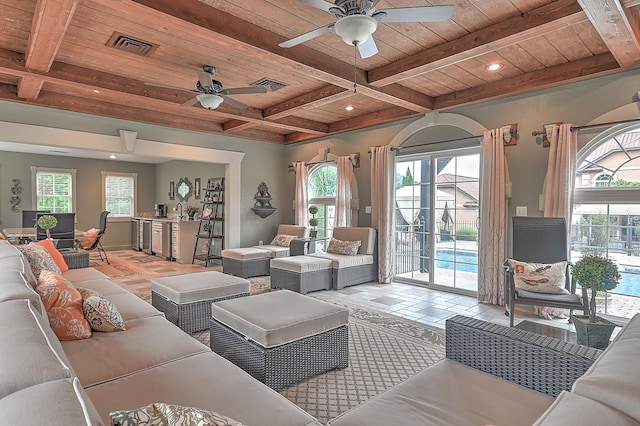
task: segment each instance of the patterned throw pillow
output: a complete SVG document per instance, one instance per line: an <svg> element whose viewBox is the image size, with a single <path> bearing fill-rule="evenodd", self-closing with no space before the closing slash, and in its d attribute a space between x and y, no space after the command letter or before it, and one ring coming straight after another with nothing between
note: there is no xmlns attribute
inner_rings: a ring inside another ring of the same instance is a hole
<svg viewBox="0 0 640 426"><path fill-rule="evenodd" d="M327 253L341 254L354 256L358 254L359 247L361 246L361 241L345 241L339 240L332 238L327 249Z"/></svg>
<svg viewBox="0 0 640 426"><path fill-rule="evenodd" d="M46 239L38 242L38 244L44 247L48 252L56 264L59 268L62 273L69 270L68 266L62 254L58 251L53 242L54 241L50 239Z"/></svg>
<svg viewBox="0 0 640 426"><path fill-rule="evenodd" d="M80 293L83 301L83 311L85 318L88 322L92 330L106 332L123 331L126 329L124 321L121 315L115 306L101 294L89 289L78 287Z"/></svg>
<svg viewBox="0 0 640 426"><path fill-rule="evenodd" d="M38 283L35 289L41 297L49 318L49 322L53 331L60 340L73 340L86 339L91 337L91 329L87 321L84 316L82 305L82 297L79 292L69 281L57 274L51 271L44 270L39 274Z"/></svg>
<svg viewBox="0 0 640 426"><path fill-rule="evenodd" d="M41 271L46 270L51 271L57 274L62 272L46 249L46 248L36 243L32 243L30 244L16 246L24 255L28 261L31 269L35 277L39 277Z"/></svg>
<svg viewBox="0 0 640 426"><path fill-rule="evenodd" d="M565 287L567 262L564 261L551 264L530 263L509 259L507 262L514 272L514 279L516 288L529 291L541 293L562 294L569 294Z"/></svg>
<svg viewBox="0 0 640 426"><path fill-rule="evenodd" d="M293 235L279 234L272 240L271 245L273 245L285 247L289 247L291 241L300 237Z"/></svg>
<svg viewBox="0 0 640 426"><path fill-rule="evenodd" d="M243 424L220 414L213 412L190 407L186 407L163 403L154 403L134 410L124 410L111 412L110 416L113 426L170 425L186 425L229 426L244 426Z"/></svg>

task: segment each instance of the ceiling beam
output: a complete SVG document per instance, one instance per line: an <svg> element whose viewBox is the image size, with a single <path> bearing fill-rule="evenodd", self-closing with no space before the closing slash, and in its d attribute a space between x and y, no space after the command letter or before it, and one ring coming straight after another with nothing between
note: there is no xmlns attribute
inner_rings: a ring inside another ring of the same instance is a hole
<svg viewBox="0 0 640 426"><path fill-rule="evenodd" d="M176 20L175 24L190 23L208 31L219 38L223 36L231 49L237 49L257 57L257 62L274 66L297 73L303 72L308 76L338 86L349 89L353 88L354 78L358 83L358 93L379 100L408 109L423 113L432 111L428 101L424 103L424 97L415 94L406 99L380 90L367 84L366 72L356 68L354 77L354 67L327 55L302 45L289 49L279 48L278 44L286 40L283 36L271 32L197 0L182 0L178 3L174 0L133 0L125 2L121 0L93 0L108 7L113 7L118 1L123 8L129 6L132 2L146 7L145 11L136 11L145 14L145 19L151 19L148 8L163 14L166 20L168 15Z"/></svg>
<svg viewBox="0 0 640 426"><path fill-rule="evenodd" d="M368 83L376 87L385 86L406 79L451 65L502 48L507 47L544 34L550 31L583 21L587 19L579 4L574 0L559 0L549 4L466 35L457 39L438 45L402 59L397 60L368 72Z"/></svg>
<svg viewBox="0 0 640 426"><path fill-rule="evenodd" d="M628 67L640 63L640 24L637 11L626 10L619 0L578 0L586 14L607 47L619 63L621 67Z"/></svg>
<svg viewBox="0 0 640 426"><path fill-rule="evenodd" d="M38 0L36 5L29 38L25 53L25 69L47 72L52 65L76 8L79 0ZM18 84L18 96L28 99L36 99L42 85L42 80L34 77L23 77Z"/></svg>
<svg viewBox="0 0 640 426"><path fill-rule="evenodd" d="M299 112L318 107L334 102L338 100L353 96L353 91L338 86L328 85L317 90L292 98L280 103L264 109L263 111L264 117L276 120Z"/></svg>
<svg viewBox="0 0 640 426"><path fill-rule="evenodd" d="M438 110L449 109L520 94L571 83L614 73L622 71L614 57L609 52L595 56L558 65L542 70L535 71L468 89L440 96L435 99L434 105Z"/></svg>

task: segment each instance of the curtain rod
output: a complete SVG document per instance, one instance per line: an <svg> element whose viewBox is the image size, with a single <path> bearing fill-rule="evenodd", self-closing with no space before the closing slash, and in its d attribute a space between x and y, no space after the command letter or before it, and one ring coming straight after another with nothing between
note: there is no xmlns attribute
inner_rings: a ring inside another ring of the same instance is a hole
<svg viewBox="0 0 640 426"><path fill-rule="evenodd" d="M587 125L577 126L571 126L570 131L578 131L586 129L596 128L603 127L608 127L613 126L619 124L631 123L640 121L640 118L634 118L636 119L631 119L616 121L601 123ZM532 136L536 136L545 135L546 131L542 130L543 131L536 131L532 132Z"/></svg>
<svg viewBox="0 0 640 426"><path fill-rule="evenodd" d="M440 144L453 142L466 140L473 139L484 138L484 135L476 135L474 136L470 136L458 138L439 141L427 143L408 146L403 148L405 149L416 148L416 147L429 146ZM392 147L391 150L400 150L404 147ZM369 155L371 152L371 148L368 151Z"/></svg>

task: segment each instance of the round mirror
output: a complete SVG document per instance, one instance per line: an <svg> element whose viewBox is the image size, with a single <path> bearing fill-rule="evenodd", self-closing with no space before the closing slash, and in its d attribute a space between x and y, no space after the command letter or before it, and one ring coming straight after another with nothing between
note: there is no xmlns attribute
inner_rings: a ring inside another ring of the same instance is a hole
<svg viewBox="0 0 640 426"><path fill-rule="evenodd" d="M193 187L191 182L186 178L180 178L176 187L176 192L177 196L180 201L187 201L193 193Z"/></svg>

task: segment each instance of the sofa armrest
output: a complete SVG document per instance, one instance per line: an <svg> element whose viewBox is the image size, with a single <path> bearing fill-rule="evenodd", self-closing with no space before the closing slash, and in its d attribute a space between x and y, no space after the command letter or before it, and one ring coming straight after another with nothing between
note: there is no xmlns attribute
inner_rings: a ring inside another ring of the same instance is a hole
<svg viewBox="0 0 640 426"><path fill-rule="evenodd" d="M533 390L555 397L563 390L570 391L575 380L585 373L602 352L601 350L579 345L521 330L463 316L458 315L446 320L446 357L474 368L521 385Z"/></svg>

